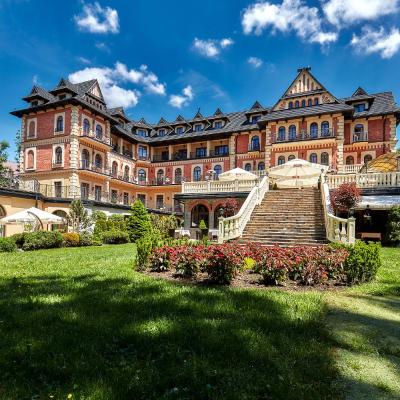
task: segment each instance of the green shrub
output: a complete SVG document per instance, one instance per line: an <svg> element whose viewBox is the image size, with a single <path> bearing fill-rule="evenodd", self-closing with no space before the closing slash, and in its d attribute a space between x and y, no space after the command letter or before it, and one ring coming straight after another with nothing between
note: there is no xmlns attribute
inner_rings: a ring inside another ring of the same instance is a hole
<svg viewBox="0 0 400 400"><path fill-rule="evenodd" d="M33 250L53 248L61 247L63 240L61 233L57 231L40 231L36 232L32 232L24 234L24 243L22 247L25 250Z"/></svg>
<svg viewBox="0 0 400 400"><path fill-rule="evenodd" d="M7 237L9 238L0 238L0 252L13 252L17 250L17 246L14 239L11 237Z"/></svg>
<svg viewBox="0 0 400 400"><path fill-rule="evenodd" d="M140 200L136 200L131 209L131 214L126 221L126 225L129 236L131 242L135 242L141 238L148 235L152 234L152 227L150 217L146 209L143 204Z"/></svg>
<svg viewBox="0 0 400 400"><path fill-rule="evenodd" d="M129 243L130 241L128 233L123 231L112 230L110 231L103 232L101 236L102 238L103 243L108 244L120 244Z"/></svg>
<svg viewBox="0 0 400 400"><path fill-rule="evenodd" d="M396 205L398 206L393 206L390 210L388 215L387 232L387 238L390 244L398 246L399 244L400 246L400 205Z"/></svg>
<svg viewBox="0 0 400 400"><path fill-rule="evenodd" d="M22 248L25 241L25 238L28 233L26 232L22 233L15 234L11 236L16 244L18 248Z"/></svg>
<svg viewBox="0 0 400 400"><path fill-rule="evenodd" d="M135 268L136 270L141 271L145 270L147 266L149 258L154 246L153 247L153 242L152 238L148 235L148 236L143 237L136 242L137 252Z"/></svg>
<svg viewBox="0 0 400 400"><path fill-rule="evenodd" d="M69 232L71 233L64 233L62 234L63 244L64 247L79 247L80 245L80 236L78 233L74 232Z"/></svg>
<svg viewBox="0 0 400 400"><path fill-rule="evenodd" d="M370 281L374 279L378 270L382 266L381 257L381 247L380 243L375 243L371 242L367 243L360 241L356 241L355 245L345 246L349 254L344 263L344 273L348 284L361 283Z"/></svg>
<svg viewBox="0 0 400 400"><path fill-rule="evenodd" d="M88 246L92 246L93 244L94 239L92 234L87 233L81 233L80 235L79 233L80 239L80 246L84 246L82 247ZM102 244L101 240L100 243Z"/></svg>

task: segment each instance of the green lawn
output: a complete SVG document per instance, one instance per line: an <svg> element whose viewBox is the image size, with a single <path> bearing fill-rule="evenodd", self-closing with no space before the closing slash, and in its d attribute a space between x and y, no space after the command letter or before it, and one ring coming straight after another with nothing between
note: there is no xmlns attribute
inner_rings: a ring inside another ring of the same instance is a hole
<svg viewBox="0 0 400 400"><path fill-rule="evenodd" d="M360 399L355 393L362 390L370 399L399 397L399 315L400 251L384 249L385 266L380 273L378 282L335 294L315 291L289 292L276 289L266 291L194 287L151 278L132 271L135 248L131 245L62 249L0 255L0 399L66 399L69 393L76 399L332 399L345 397ZM370 369L366 363L375 362Z"/></svg>

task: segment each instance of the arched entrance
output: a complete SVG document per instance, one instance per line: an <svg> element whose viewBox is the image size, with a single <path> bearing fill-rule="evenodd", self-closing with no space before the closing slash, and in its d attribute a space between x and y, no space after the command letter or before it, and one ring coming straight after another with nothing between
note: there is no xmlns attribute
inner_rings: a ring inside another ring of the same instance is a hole
<svg viewBox="0 0 400 400"><path fill-rule="evenodd" d="M191 213L191 227L196 229L199 225L201 220L205 220L204 221L208 228L209 226L209 211L207 207L203 204L198 204L192 208Z"/></svg>

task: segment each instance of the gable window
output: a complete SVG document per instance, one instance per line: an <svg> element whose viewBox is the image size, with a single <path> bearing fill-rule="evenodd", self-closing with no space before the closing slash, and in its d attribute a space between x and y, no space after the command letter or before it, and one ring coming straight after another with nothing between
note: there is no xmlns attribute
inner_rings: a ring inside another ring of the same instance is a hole
<svg viewBox="0 0 400 400"><path fill-rule="evenodd" d="M256 123L260 118L260 115L256 115L251 117L251 121L252 123Z"/></svg>
<svg viewBox="0 0 400 400"><path fill-rule="evenodd" d="M193 181L200 181L201 179L201 167L198 166L194 168L193 173Z"/></svg>
<svg viewBox="0 0 400 400"><path fill-rule="evenodd" d="M324 121L323 123L322 121L321 128L321 135L325 137L326 137L330 135L329 123L328 121Z"/></svg>
<svg viewBox="0 0 400 400"><path fill-rule="evenodd" d="M366 109L366 105L365 103L361 103L359 104L355 104L354 106L355 112L364 112Z"/></svg>
<svg viewBox="0 0 400 400"><path fill-rule="evenodd" d="M143 129L138 129L137 132L138 135L142 137L146 137L147 135L147 131Z"/></svg>
<svg viewBox="0 0 400 400"><path fill-rule="evenodd" d="M309 158L311 163L317 163L317 154L315 153L311 153Z"/></svg>
<svg viewBox="0 0 400 400"><path fill-rule="evenodd" d="M83 133L86 135L88 135L90 131L90 123L88 119L86 117L83 121Z"/></svg>
<svg viewBox="0 0 400 400"><path fill-rule="evenodd" d="M308 99L307 105L310 106L312 106L313 102L312 103L312 99Z"/></svg>
<svg viewBox="0 0 400 400"><path fill-rule="evenodd" d="M295 140L296 138L296 127L295 125L291 125L290 127L289 125L289 140Z"/></svg>
<svg viewBox="0 0 400 400"><path fill-rule="evenodd" d="M245 170L247 171L251 171L252 167L253 166L249 163L246 163L245 166Z"/></svg>
<svg viewBox="0 0 400 400"><path fill-rule="evenodd" d="M165 136L166 131L164 130L166 129L160 129L158 132L159 136L162 137L160 136Z"/></svg>
<svg viewBox="0 0 400 400"><path fill-rule="evenodd" d="M61 147L59 145L55 150L55 158L54 160L55 164L60 165L62 164L63 155L63 151Z"/></svg>
<svg viewBox="0 0 400 400"><path fill-rule="evenodd" d="M185 133L184 132L184 127L177 127L176 129L176 133L179 134Z"/></svg>
<svg viewBox="0 0 400 400"><path fill-rule="evenodd" d="M222 127L222 121L216 121L214 124L214 128L217 129L221 129Z"/></svg>
<svg viewBox="0 0 400 400"><path fill-rule="evenodd" d="M58 116L56 120L56 127L55 131L58 132L63 132L64 128L63 127L63 118L62 116Z"/></svg>
<svg viewBox="0 0 400 400"><path fill-rule="evenodd" d="M324 165L328 166L329 164L329 154L327 152L323 152L322 154L321 152L321 164Z"/></svg>
<svg viewBox="0 0 400 400"><path fill-rule="evenodd" d="M32 138L35 137L36 125L35 120L34 122L33 120L29 122L28 129L28 138Z"/></svg>
<svg viewBox="0 0 400 400"><path fill-rule="evenodd" d="M143 169L139 169L138 172L138 179L139 183L145 183L146 181L146 171Z"/></svg>
<svg viewBox="0 0 400 400"><path fill-rule="evenodd" d="M96 128L96 138L99 140L101 140L103 135L103 130L101 125L97 125Z"/></svg>
<svg viewBox="0 0 400 400"><path fill-rule="evenodd" d="M281 165L285 163L285 157L283 156L279 156L278 159L278 165Z"/></svg>
<svg viewBox="0 0 400 400"><path fill-rule="evenodd" d="M278 141L284 141L286 137L286 131L285 127L280 127L278 131Z"/></svg>
<svg viewBox="0 0 400 400"><path fill-rule="evenodd" d="M32 101L31 104L32 107L34 107L38 105L38 101Z"/></svg>
<svg viewBox="0 0 400 400"><path fill-rule="evenodd" d="M291 100L288 105L288 108L291 109L293 108L293 103Z"/></svg>
<svg viewBox="0 0 400 400"><path fill-rule="evenodd" d="M197 132L202 131L203 129L203 128L202 124L195 124L194 127L194 131Z"/></svg>
<svg viewBox="0 0 400 400"><path fill-rule="evenodd" d="M318 124L316 122L312 122L314 123L311 123L310 128L310 137L313 138L317 138L318 136Z"/></svg>
<svg viewBox="0 0 400 400"><path fill-rule="evenodd" d="M251 140L250 151L259 151L260 149L260 143L259 136L253 136Z"/></svg>

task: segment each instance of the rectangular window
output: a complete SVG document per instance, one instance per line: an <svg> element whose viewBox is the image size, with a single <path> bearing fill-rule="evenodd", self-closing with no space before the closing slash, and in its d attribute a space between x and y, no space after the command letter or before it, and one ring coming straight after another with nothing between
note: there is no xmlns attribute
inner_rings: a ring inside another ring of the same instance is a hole
<svg viewBox="0 0 400 400"><path fill-rule="evenodd" d="M118 199L118 191L116 190L111 190L111 201L112 203L116 203Z"/></svg>
<svg viewBox="0 0 400 400"><path fill-rule="evenodd" d="M156 198L156 208L159 209L163 208L164 206L164 196L162 195L157 195Z"/></svg>
<svg viewBox="0 0 400 400"><path fill-rule="evenodd" d="M159 133L159 136L165 136L165 129L160 129L158 133Z"/></svg>
<svg viewBox="0 0 400 400"><path fill-rule="evenodd" d="M177 129L176 127L176 132L177 134L181 134L184 133L184 127L178 127Z"/></svg>
<svg viewBox="0 0 400 400"><path fill-rule="evenodd" d="M81 183L81 198L84 199L88 199L89 195L89 184L87 183Z"/></svg>
<svg viewBox="0 0 400 400"><path fill-rule="evenodd" d="M188 158L187 157L187 149L182 149L178 150L177 155L177 159L179 160Z"/></svg>
<svg viewBox="0 0 400 400"><path fill-rule="evenodd" d="M142 129L139 129L137 132L139 136L144 137L148 136L147 135L147 131Z"/></svg>
<svg viewBox="0 0 400 400"><path fill-rule="evenodd" d="M62 183L61 181L58 181L54 182L54 191L55 197L60 198L62 197Z"/></svg>
<svg viewBox="0 0 400 400"><path fill-rule="evenodd" d="M220 156L224 155L228 155L229 150L228 149L228 145L220 145L215 147L215 155L219 155Z"/></svg>
<svg viewBox="0 0 400 400"><path fill-rule="evenodd" d="M197 124L195 125L194 126L194 130L195 132L202 131L203 127L202 124Z"/></svg>
<svg viewBox="0 0 400 400"><path fill-rule="evenodd" d="M123 197L123 204L125 205L129 205L129 193L124 192Z"/></svg>
<svg viewBox="0 0 400 400"><path fill-rule="evenodd" d="M138 149L138 156L142 158L147 158L147 147L141 146L139 146Z"/></svg>
<svg viewBox="0 0 400 400"><path fill-rule="evenodd" d="M200 147L202 148L196 148L196 157L206 157L206 153L207 149L204 147Z"/></svg>
<svg viewBox="0 0 400 400"><path fill-rule="evenodd" d="M216 121L214 124L214 128L217 129L221 129L222 127L222 121Z"/></svg>
<svg viewBox="0 0 400 400"><path fill-rule="evenodd" d="M362 104L358 104L354 105L355 111L358 112L362 112L366 110L366 108L365 103L360 103Z"/></svg>
<svg viewBox="0 0 400 400"><path fill-rule="evenodd" d="M99 201L101 201L102 193L102 187L97 185L95 187L95 201L101 202Z"/></svg>
<svg viewBox="0 0 400 400"><path fill-rule="evenodd" d="M260 117L258 114L257 116L253 116L251 117L251 121L252 123L256 123L260 118Z"/></svg>
<svg viewBox="0 0 400 400"><path fill-rule="evenodd" d="M138 194L137 197L137 199L143 203L145 206L146 204L146 195L144 194Z"/></svg>
<svg viewBox="0 0 400 400"><path fill-rule="evenodd" d="M162 151L161 156L162 161L168 161L169 157L169 152L167 151Z"/></svg>

